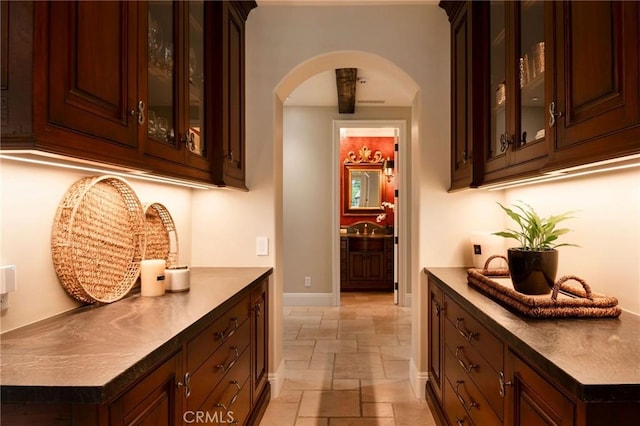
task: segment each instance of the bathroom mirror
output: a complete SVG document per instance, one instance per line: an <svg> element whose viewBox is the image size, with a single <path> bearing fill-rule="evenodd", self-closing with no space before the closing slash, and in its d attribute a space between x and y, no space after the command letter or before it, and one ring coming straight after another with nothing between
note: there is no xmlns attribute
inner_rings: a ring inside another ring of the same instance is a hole
<svg viewBox="0 0 640 426"><path fill-rule="evenodd" d="M384 211L382 207L383 182L382 163L377 164L344 164L343 187L343 213L346 215L376 215Z"/></svg>

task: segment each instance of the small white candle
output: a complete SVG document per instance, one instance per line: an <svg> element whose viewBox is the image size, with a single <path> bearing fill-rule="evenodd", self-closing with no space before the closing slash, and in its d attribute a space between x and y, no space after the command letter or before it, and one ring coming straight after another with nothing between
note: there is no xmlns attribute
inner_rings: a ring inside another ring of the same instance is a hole
<svg viewBox="0 0 640 426"><path fill-rule="evenodd" d="M165 290L164 272L166 265L166 261L161 259L150 259L141 261L141 296L160 296L164 294Z"/></svg>

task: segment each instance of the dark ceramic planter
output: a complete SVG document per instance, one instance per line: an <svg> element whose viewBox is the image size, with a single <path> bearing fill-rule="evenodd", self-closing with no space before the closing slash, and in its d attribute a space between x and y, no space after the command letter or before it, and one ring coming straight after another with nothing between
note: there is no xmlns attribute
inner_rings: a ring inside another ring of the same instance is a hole
<svg viewBox="0 0 640 426"><path fill-rule="evenodd" d="M548 294L554 286L557 271L558 259L558 254L557 250L553 249L541 251L528 251L517 248L510 248L508 251L508 260L511 277L515 290L521 293L532 295Z"/></svg>

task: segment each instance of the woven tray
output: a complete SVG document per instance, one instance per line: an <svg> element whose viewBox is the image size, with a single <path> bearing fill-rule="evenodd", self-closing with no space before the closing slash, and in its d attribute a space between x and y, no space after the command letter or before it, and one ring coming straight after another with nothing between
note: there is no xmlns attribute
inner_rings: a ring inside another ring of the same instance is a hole
<svg viewBox="0 0 640 426"><path fill-rule="evenodd" d="M617 306L618 300L614 297L610 297L592 293L589 285L579 277L572 275L566 275L557 280L552 291L551 295L526 295L514 290L507 270L493 270L488 269L486 263L484 269L469 269L467 273L468 283L500 303L526 316L534 318L596 317L618 317L621 313L621 309ZM581 284L582 288L575 288L566 283L570 280L574 280ZM490 278L486 273L491 274Z"/></svg>
<svg viewBox="0 0 640 426"><path fill-rule="evenodd" d="M146 241L143 209L141 204L131 187L122 179L111 176L86 177L73 184L66 193L57 210L52 229L52 239L51 243L54 268L61 284L67 293L79 301L87 303L109 303L120 299L126 295L133 286L140 272L140 262L144 255Z"/></svg>
<svg viewBox="0 0 640 426"><path fill-rule="evenodd" d="M164 205L156 202L144 205L145 220L146 244L145 259L162 259L166 260L166 268L176 268L178 259L178 242L177 231L173 220L169 212Z"/></svg>

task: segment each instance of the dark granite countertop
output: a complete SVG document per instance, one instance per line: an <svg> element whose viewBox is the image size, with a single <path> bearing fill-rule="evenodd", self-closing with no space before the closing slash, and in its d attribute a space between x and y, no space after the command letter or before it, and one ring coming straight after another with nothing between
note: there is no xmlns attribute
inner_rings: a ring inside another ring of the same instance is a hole
<svg viewBox="0 0 640 426"><path fill-rule="evenodd" d="M629 400L640 401L640 316L623 311L619 318L551 319L531 319L512 312L467 284L467 268L425 268L425 272L441 283L453 299L496 332L505 342L528 359L564 387L585 401Z"/></svg>
<svg viewBox="0 0 640 426"><path fill-rule="evenodd" d="M273 268L253 267L249 268L191 268L190 292L168 293L160 297L143 297L137 294L108 305L83 307L0 335L0 396L3 402L28 401L102 403L108 402L159 363L179 350L184 342L238 300L245 296L249 285L268 276Z"/></svg>

